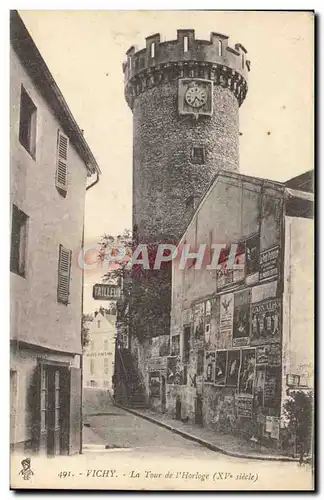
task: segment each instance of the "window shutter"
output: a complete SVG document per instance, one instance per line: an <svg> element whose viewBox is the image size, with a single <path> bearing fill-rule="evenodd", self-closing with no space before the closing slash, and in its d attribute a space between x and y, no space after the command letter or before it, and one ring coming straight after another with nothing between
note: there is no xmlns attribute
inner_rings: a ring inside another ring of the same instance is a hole
<svg viewBox="0 0 324 500"><path fill-rule="evenodd" d="M71 258L72 252L60 245L59 250L59 255L58 278L58 294L57 298L60 303L68 304L70 283L70 276Z"/></svg>
<svg viewBox="0 0 324 500"><path fill-rule="evenodd" d="M57 152L57 158L56 181L56 187L61 190L67 193L67 175L68 171L67 166L68 151L69 141L68 137L59 130L58 129Z"/></svg>

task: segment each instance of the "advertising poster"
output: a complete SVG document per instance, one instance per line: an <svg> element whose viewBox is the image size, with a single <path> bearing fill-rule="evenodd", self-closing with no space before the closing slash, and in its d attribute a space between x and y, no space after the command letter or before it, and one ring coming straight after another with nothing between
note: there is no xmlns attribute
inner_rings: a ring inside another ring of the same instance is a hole
<svg viewBox="0 0 324 500"><path fill-rule="evenodd" d="M215 375L215 384L224 386L225 384L226 377L227 355L227 351L223 350L225 351L216 351Z"/></svg>
<svg viewBox="0 0 324 500"><path fill-rule="evenodd" d="M160 397L160 372L156 371L154 371L149 373L149 381L150 397Z"/></svg>
<svg viewBox="0 0 324 500"><path fill-rule="evenodd" d="M172 336L171 337L171 355L174 356L178 356L180 353L180 335L174 335Z"/></svg>
<svg viewBox="0 0 324 500"><path fill-rule="evenodd" d="M252 396L239 394L237 397L236 402L237 414L239 417L252 418L253 400Z"/></svg>
<svg viewBox="0 0 324 500"><path fill-rule="evenodd" d="M246 276L253 275L259 271L260 249L260 237L259 233L258 233L246 239L246 247L245 264Z"/></svg>
<svg viewBox="0 0 324 500"><path fill-rule="evenodd" d="M255 349L242 349L242 357L240 373L239 386L239 392L246 394L253 394L253 390L255 377Z"/></svg>
<svg viewBox="0 0 324 500"><path fill-rule="evenodd" d="M167 383L172 385L177 384L181 384L181 373L180 362L180 358L176 356L171 356L167 358Z"/></svg>
<svg viewBox="0 0 324 500"><path fill-rule="evenodd" d="M280 342L280 319L281 317L280 313L281 309L280 299L268 299L259 303L252 304L251 309L251 345L257 345L265 343Z"/></svg>
<svg viewBox="0 0 324 500"><path fill-rule="evenodd" d="M153 337L152 339L151 356L153 357L157 357L161 354L159 354L160 342L160 337Z"/></svg>
<svg viewBox="0 0 324 500"><path fill-rule="evenodd" d="M234 302L233 325L233 347L244 345L248 345L250 340L250 317L251 295L251 289L247 289L234 293Z"/></svg>
<svg viewBox="0 0 324 500"><path fill-rule="evenodd" d="M272 432L272 428L273 418L274 417L268 416L266 418L266 425L265 430L266 432L270 433Z"/></svg>
<svg viewBox="0 0 324 500"><path fill-rule="evenodd" d="M281 364L281 348L279 344L268 344L270 345L260 346L256 348L256 363L260 365L261 364L265 364L272 365L276 366Z"/></svg>
<svg viewBox="0 0 324 500"><path fill-rule="evenodd" d="M231 347L232 342L233 328L233 323L234 301L234 293L226 294L220 296L220 312L219 333L222 340L223 347Z"/></svg>
<svg viewBox="0 0 324 500"><path fill-rule="evenodd" d="M195 305L194 310L194 336L195 340L200 340L198 339L204 338L204 323L205 307L205 303L203 302Z"/></svg>
<svg viewBox="0 0 324 500"><path fill-rule="evenodd" d="M272 419L272 424L271 435L270 433L271 438L276 439L278 440L280 435L280 418L274 417Z"/></svg>
<svg viewBox="0 0 324 500"><path fill-rule="evenodd" d="M260 257L260 276L259 274L260 281L264 279L274 278L278 276L279 272L279 265L280 249L278 245L274 247L269 249L261 252Z"/></svg>
<svg viewBox="0 0 324 500"><path fill-rule="evenodd" d="M227 367L226 380L226 385L229 386L237 387L238 383L238 378L241 359L241 350L237 349L235 350L229 350L228 353Z"/></svg>
<svg viewBox="0 0 324 500"><path fill-rule="evenodd" d="M228 263L230 251L230 244L225 248L221 249L218 262L218 266L216 275L216 279L217 289L220 289L229 284L233 282L233 270L229 270Z"/></svg>
<svg viewBox="0 0 324 500"><path fill-rule="evenodd" d="M256 408L262 409L264 406L264 395L265 373L265 367L263 366L257 366L256 369L255 385L254 390L254 399Z"/></svg>
<svg viewBox="0 0 324 500"><path fill-rule="evenodd" d="M205 382L210 383L214 383L215 377L215 365L216 355L215 351L207 351L205 354L205 376L204 378Z"/></svg>
<svg viewBox="0 0 324 500"><path fill-rule="evenodd" d="M266 366L265 376L264 391L264 407L276 409L279 407L280 397L280 367L274 367Z"/></svg>
<svg viewBox="0 0 324 500"><path fill-rule="evenodd" d="M237 282L245 279L245 268L246 254L245 241L244 241L242 242L237 243L236 253L234 258L233 275L233 282Z"/></svg>

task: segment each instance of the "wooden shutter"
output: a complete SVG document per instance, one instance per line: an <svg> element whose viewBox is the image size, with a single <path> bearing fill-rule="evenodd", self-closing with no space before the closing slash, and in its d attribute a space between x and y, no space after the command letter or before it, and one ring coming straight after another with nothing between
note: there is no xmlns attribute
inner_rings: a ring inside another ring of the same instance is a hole
<svg viewBox="0 0 324 500"><path fill-rule="evenodd" d="M81 369L72 367L70 369L70 414L69 437L69 454L79 453L81 450L81 396L82 391L81 376Z"/></svg>
<svg viewBox="0 0 324 500"><path fill-rule="evenodd" d="M57 158L56 181L56 187L60 190L67 192L68 176L67 162L68 156L68 151L69 141L68 137L59 130L58 129L57 152Z"/></svg>
<svg viewBox="0 0 324 500"><path fill-rule="evenodd" d="M59 254L58 277L58 284L57 297L58 301L68 305L70 283L70 278L71 258L72 254L71 250L69 250L60 245L59 248Z"/></svg>

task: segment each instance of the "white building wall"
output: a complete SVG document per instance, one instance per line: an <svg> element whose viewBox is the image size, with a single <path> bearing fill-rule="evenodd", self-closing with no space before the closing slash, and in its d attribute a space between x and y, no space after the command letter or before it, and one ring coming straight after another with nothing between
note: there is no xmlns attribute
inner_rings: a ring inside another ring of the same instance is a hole
<svg viewBox="0 0 324 500"><path fill-rule="evenodd" d="M52 111L26 72L15 52L11 49L10 122L11 178L10 186L12 202L29 217L28 224L26 275L25 279L11 272L11 338L71 353L81 353L80 327L81 323L81 311L82 271L78 264L78 256L81 248L85 197L86 167L70 141L68 155L68 191L65 199L60 195L55 186L57 131L62 128ZM21 86L22 84L37 108L36 161L32 158L19 141L19 127ZM60 243L72 251L70 298L68 306L57 302L58 257Z"/></svg>
<svg viewBox="0 0 324 500"><path fill-rule="evenodd" d="M310 219L286 216L285 221L285 249L283 307L283 383L282 387L283 395L282 401L284 402L287 388L286 379L287 374L300 375L300 384L313 388L314 370L314 284L313 280L314 262L314 222Z"/></svg>
<svg viewBox="0 0 324 500"><path fill-rule="evenodd" d="M114 373L115 351L116 331L115 320L115 316L109 316L109 320L99 313L94 319L90 327L90 335L91 341L84 353L83 370L83 387L94 387L111 390L112 388L112 378Z"/></svg>

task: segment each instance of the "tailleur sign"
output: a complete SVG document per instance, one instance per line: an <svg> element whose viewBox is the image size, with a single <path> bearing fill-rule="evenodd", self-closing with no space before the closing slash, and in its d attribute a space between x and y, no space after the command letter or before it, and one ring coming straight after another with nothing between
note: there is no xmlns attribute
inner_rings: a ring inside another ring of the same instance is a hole
<svg viewBox="0 0 324 500"><path fill-rule="evenodd" d="M93 287L93 299L98 300L117 300L120 296L120 289L117 285L111 284L102 284L98 283L100 284L95 284Z"/></svg>

